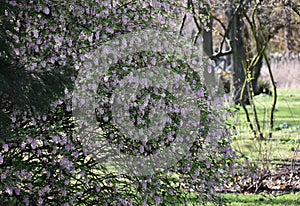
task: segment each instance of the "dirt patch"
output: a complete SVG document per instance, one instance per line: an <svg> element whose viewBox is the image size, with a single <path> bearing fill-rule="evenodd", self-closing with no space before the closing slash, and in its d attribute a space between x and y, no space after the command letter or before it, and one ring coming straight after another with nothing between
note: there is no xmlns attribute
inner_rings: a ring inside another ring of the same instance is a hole
<svg viewBox="0 0 300 206"><path fill-rule="evenodd" d="M227 187L226 192L233 193L256 193L254 194L263 193L267 194L274 193L285 193L296 192L300 191L300 168L292 170L292 169L285 167L284 168L280 167L276 167L266 172L254 181L252 180L248 181L245 185L245 179L237 183L239 185L236 187Z"/></svg>
<svg viewBox="0 0 300 206"><path fill-rule="evenodd" d="M286 168L275 168L270 171L270 175L263 180L261 189L262 189L268 192L277 191L300 191L300 169L296 170L294 170Z"/></svg>

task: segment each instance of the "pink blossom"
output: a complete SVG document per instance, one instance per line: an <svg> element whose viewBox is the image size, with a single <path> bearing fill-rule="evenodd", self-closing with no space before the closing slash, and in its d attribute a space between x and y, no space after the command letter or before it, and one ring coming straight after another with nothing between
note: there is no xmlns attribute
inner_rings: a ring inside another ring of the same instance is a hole
<svg viewBox="0 0 300 206"><path fill-rule="evenodd" d="M61 139L57 136L53 136L52 139L53 142L58 143L60 140Z"/></svg>
<svg viewBox="0 0 300 206"><path fill-rule="evenodd" d="M36 30L33 30L34 37L36 38L40 37L39 36L38 30L34 29Z"/></svg>
<svg viewBox="0 0 300 206"><path fill-rule="evenodd" d="M13 190L10 186L6 185L5 188L6 189L6 193L9 193L7 194L11 196L13 194Z"/></svg>
<svg viewBox="0 0 300 206"><path fill-rule="evenodd" d="M62 195L62 196L66 197L67 193L65 189L63 189L61 193Z"/></svg>
<svg viewBox="0 0 300 206"><path fill-rule="evenodd" d="M143 153L144 151L144 146L142 144L140 147L140 153Z"/></svg>
<svg viewBox="0 0 300 206"><path fill-rule="evenodd" d="M13 1L9 1L9 4L13 5L11 6L16 6L17 4L15 0L11 0Z"/></svg>
<svg viewBox="0 0 300 206"><path fill-rule="evenodd" d="M174 195L174 190L173 189L169 189L168 192L170 195Z"/></svg>
<svg viewBox="0 0 300 206"><path fill-rule="evenodd" d="M122 17L122 24L125 25L128 23L127 17L128 16L124 15Z"/></svg>
<svg viewBox="0 0 300 206"><path fill-rule="evenodd" d="M3 148L6 153L9 149L9 148L8 144L4 144L3 147Z"/></svg>
<svg viewBox="0 0 300 206"><path fill-rule="evenodd" d="M47 7L44 8L44 13L48 15L50 13L50 9Z"/></svg>
<svg viewBox="0 0 300 206"><path fill-rule="evenodd" d="M206 161L206 167L209 168L211 167L209 166L211 166L209 161Z"/></svg>
<svg viewBox="0 0 300 206"><path fill-rule="evenodd" d="M64 181L64 183L65 185L69 185L70 183L70 179L69 181L68 179Z"/></svg>
<svg viewBox="0 0 300 206"><path fill-rule="evenodd" d="M162 198L160 196L156 196L155 198L155 202L158 206L159 205L162 203Z"/></svg>
<svg viewBox="0 0 300 206"><path fill-rule="evenodd" d="M67 138L68 140L67 136L63 136L61 139L60 143L61 145L65 145L67 142Z"/></svg>
<svg viewBox="0 0 300 206"><path fill-rule="evenodd" d="M15 188L15 189L14 192L15 190L16 195L20 195L20 188Z"/></svg>
<svg viewBox="0 0 300 206"><path fill-rule="evenodd" d="M114 29L108 27L107 29L106 27L106 32L110 34L113 34L114 33Z"/></svg>
<svg viewBox="0 0 300 206"><path fill-rule="evenodd" d="M152 7L158 7L159 6L159 2L156 0L152 0Z"/></svg>
<svg viewBox="0 0 300 206"><path fill-rule="evenodd" d="M147 188L147 182L146 181L142 181L141 185L142 183L142 187L145 191Z"/></svg>
<svg viewBox="0 0 300 206"><path fill-rule="evenodd" d="M16 121L16 117L13 117L11 118L13 123L17 122Z"/></svg>
<svg viewBox="0 0 300 206"><path fill-rule="evenodd" d="M31 147L32 149L36 149L37 145L36 139L33 139L31 143Z"/></svg>
<svg viewBox="0 0 300 206"><path fill-rule="evenodd" d="M43 188L43 190L45 193L49 193L50 192L50 188L47 184L47 186Z"/></svg>
<svg viewBox="0 0 300 206"><path fill-rule="evenodd" d="M38 200L38 204L41 205L43 203L43 199L40 197Z"/></svg>

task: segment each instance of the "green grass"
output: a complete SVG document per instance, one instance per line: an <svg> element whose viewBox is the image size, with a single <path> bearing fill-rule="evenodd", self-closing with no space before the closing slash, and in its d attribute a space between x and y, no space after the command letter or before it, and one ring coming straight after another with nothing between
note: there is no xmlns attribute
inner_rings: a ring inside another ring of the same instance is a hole
<svg viewBox="0 0 300 206"><path fill-rule="evenodd" d="M238 206L268 206L272 205L277 206L296 206L300 205L300 193L294 193L296 194L292 194L278 195L277 196L273 195L252 194L238 194L240 195L234 194L227 194L222 196L227 204L227 205Z"/></svg>
<svg viewBox="0 0 300 206"><path fill-rule="evenodd" d="M253 139L253 136L247 125L246 121L245 114L242 108L236 113L236 117L231 119L230 122L234 124L239 132L239 134L233 137L233 147L238 151L244 154L252 160L263 159L261 158L270 159L272 163L288 163L294 155L294 151L298 143L298 137L300 134L300 90L279 90L275 113L275 121L272 139L268 139L262 142ZM259 95L254 98L258 115L265 137L268 137L268 129L270 110L272 101L272 97L267 95ZM246 107L252 116L250 105ZM296 154L296 158L300 160L300 152ZM238 123L235 123L236 119L235 118L239 119Z"/></svg>
<svg viewBox="0 0 300 206"><path fill-rule="evenodd" d="M279 206L296 206L300 205L300 192L296 193L284 194L227 194L221 194L222 204L213 202L208 203L207 206L221 205L232 206L272 206L270 205ZM187 201L187 205L190 206L200 206L201 204L199 203L194 195L191 195L191 198ZM171 206L185 206L186 204L181 201L174 201Z"/></svg>
<svg viewBox="0 0 300 206"><path fill-rule="evenodd" d="M300 90L278 90L278 96L274 116L275 129L279 130L288 131L292 131L297 127L299 127L298 132L300 132ZM262 128L266 129L268 128L270 113L272 102L273 97L266 95L259 95L254 97L254 100L258 115ZM249 129L246 121L244 109L240 108L239 112L235 113L240 119L237 125L239 130L243 133L249 133ZM247 106L250 116L252 117L251 107Z"/></svg>

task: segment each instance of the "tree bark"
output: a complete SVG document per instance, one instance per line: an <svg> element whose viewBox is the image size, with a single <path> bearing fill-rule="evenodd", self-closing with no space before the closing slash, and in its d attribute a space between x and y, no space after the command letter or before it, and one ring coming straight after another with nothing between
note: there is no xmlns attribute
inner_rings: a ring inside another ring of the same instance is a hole
<svg viewBox="0 0 300 206"><path fill-rule="evenodd" d="M292 38L292 34L291 21L292 20L291 17L291 12L290 8L285 8L286 16L286 20L285 18L286 24L285 33L286 45L286 49L288 57L290 57L292 53L294 48L293 47L294 43ZM291 0L288 0L287 3L287 5L289 5L291 4Z"/></svg>
<svg viewBox="0 0 300 206"><path fill-rule="evenodd" d="M242 16L240 12L238 11L234 13L234 7L230 4L227 11L227 16L228 22L232 21L229 28L230 30L229 34L230 44L232 49L231 60L232 64L231 71L232 75L231 90L230 88L232 102L235 104L243 103L247 103L249 101L247 88L242 99L242 102L240 102L241 96L241 91L246 77L244 69L247 68L245 42L244 42L242 29L243 27Z"/></svg>
<svg viewBox="0 0 300 206"><path fill-rule="evenodd" d="M260 75L261 70L263 63L263 56L261 56L258 61L256 65L254 67L252 72L252 76L253 78L251 82L254 94L255 95L257 95L261 93L258 83L258 79Z"/></svg>
<svg viewBox="0 0 300 206"><path fill-rule="evenodd" d="M206 21L206 27L210 29L206 29L204 28L202 29L203 45L203 50L207 57L213 55L213 42L212 29L213 23L212 18L211 18ZM204 74L206 78L208 84L212 84L212 86L214 86L216 85L215 76L215 72L212 64L207 66L209 67L204 70ZM210 11L210 7L207 3L206 5L205 3L204 8L200 8L201 13L205 15L205 16L209 15L208 12Z"/></svg>

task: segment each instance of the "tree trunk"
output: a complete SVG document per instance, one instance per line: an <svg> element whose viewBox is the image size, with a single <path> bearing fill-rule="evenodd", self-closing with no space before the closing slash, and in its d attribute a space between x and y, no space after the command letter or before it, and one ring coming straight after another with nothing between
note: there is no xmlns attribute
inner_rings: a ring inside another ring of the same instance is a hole
<svg viewBox="0 0 300 206"><path fill-rule="evenodd" d="M202 30L203 44L203 50L206 55L209 56L213 55L213 42L212 29L213 23L211 18L207 20L206 25L209 29L210 30L208 30L204 28ZM205 79L208 81L205 83L211 84L211 86L215 86L216 85L215 76L215 72L213 66L214 65L208 65L209 67L204 70ZM206 16L208 15L208 11L210 11L210 8L208 4L205 4L203 9L200 8L201 13L205 15Z"/></svg>
<svg viewBox="0 0 300 206"><path fill-rule="evenodd" d="M292 37L291 19L291 12L290 8L285 8L286 16L286 20L285 18L286 23L285 34L286 44L286 48L287 56L290 57L293 51L293 47L294 43ZM288 0L287 3L289 5L291 4L291 0Z"/></svg>
<svg viewBox="0 0 300 206"><path fill-rule="evenodd" d="M234 8L230 5L227 11L227 17L228 21L233 21L230 25L230 30L229 34L230 44L232 49L232 53L231 58L232 66L231 71L232 75L231 90L230 88L231 93L232 101L235 105L241 103L240 100L242 88L245 80L245 74L244 69L247 68L245 43L244 42L242 28L243 28L242 15L238 12L237 11L234 15ZM242 98L242 102L247 103L249 100L247 87Z"/></svg>
<svg viewBox="0 0 300 206"><path fill-rule="evenodd" d="M260 89L258 85L258 79L260 75L261 70L263 63L263 56L261 56L258 61L256 65L254 67L252 72L252 76L253 78L251 82L254 94L255 95L257 95L261 93Z"/></svg>

